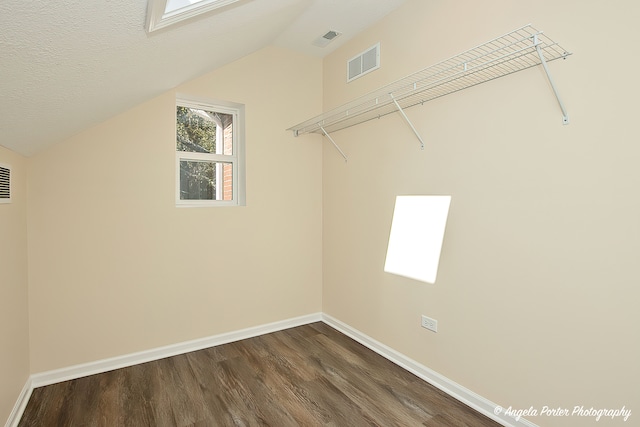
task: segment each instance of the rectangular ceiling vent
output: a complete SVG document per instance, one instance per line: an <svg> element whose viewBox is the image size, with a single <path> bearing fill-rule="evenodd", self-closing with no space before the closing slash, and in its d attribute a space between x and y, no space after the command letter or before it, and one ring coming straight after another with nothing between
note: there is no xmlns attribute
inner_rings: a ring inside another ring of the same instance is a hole
<svg viewBox="0 0 640 427"><path fill-rule="evenodd" d="M341 33L335 30L329 30L323 35L319 37L312 42L313 45L321 48L325 47L336 38L341 35Z"/></svg>
<svg viewBox="0 0 640 427"><path fill-rule="evenodd" d="M9 166L0 164L0 203L11 203L11 169Z"/></svg>
<svg viewBox="0 0 640 427"><path fill-rule="evenodd" d="M380 66L380 43L378 43L365 51L350 59L347 64L347 83L379 68Z"/></svg>

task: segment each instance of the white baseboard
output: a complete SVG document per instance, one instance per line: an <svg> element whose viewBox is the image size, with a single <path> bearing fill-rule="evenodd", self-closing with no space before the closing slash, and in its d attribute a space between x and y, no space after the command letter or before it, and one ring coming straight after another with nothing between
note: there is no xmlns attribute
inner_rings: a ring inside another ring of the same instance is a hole
<svg viewBox="0 0 640 427"><path fill-rule="evenodd" d="M316 313L231 332L166 346L139 352L49 371L30 375L4 427L17 427L34 388L110 371L151 361L186 353L278 331L315 322L322 321L322 313Z"/></svg>
<svg viewBox="0 0 640 427"><path fill-rule="evenodd" d="M34 374L30 377L33 389L34 388L83 377L165 358L232 342L311 323L321 321L322 317L321 313L307 315L240 330L152 349L130 354L87 363L50 371Z"/></svg>
<svg viewBox="0 0 640 427"><path fill-rule="evenodd" d="M324 313L316 313L213 336L166 346L130 354L31 375L24 387L7 422L5 427L17 427L33 389L39 387L135 365L249 338L315 322L321 321L350 337L394 363L412 373L453 397L506 427L539 427L523 418L517 420L503 414L497 416L494 412L498 405L456 383L342 322Z"/></svg>
<svg viewBox="0 0 640 427"><path fill-rule="evenodd" d="M410 372L470 407L506 427L539 427L524 418L517 419L503 414L498 415L494 412L501 412L501 407L496 404L449 379L368 336L331 316L323 313L322 318L323 322L353 339L399 366Z"/></svg>
<svg viewBox="0 0 640 427"><path fill-rule="evenodd" d="M31 395L33 388L31 378L28 378L13 408L5 425L5 427L17 427Z"/></svg>

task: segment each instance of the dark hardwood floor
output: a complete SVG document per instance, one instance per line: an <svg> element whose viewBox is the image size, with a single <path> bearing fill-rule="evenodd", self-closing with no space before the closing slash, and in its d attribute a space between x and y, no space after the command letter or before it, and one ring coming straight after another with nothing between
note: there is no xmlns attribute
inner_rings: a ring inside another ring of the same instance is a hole
<svg viewBox="0 0 640 427"><path fill-rule="evenodd" d="M274 427L307 426L355 427L360 426L427 426L431 427L494 426L498 424L453 399L427 383L323 323L307 325L190 353L35 389L18 426L270 426Z"/></svg>

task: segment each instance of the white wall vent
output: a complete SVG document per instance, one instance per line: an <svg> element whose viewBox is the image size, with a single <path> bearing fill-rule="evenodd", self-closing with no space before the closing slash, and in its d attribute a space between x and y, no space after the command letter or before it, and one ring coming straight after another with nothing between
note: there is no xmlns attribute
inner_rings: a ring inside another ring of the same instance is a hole
<svg viewBox="0 0 640 427"><path fill-rule="evenodd" d="M380 43L377 44L352 58L347 63L347 83L379 68L380 66Z"/></svg>
<svg viewBox="0 0 640 427"><path fill-rule="evenodd" d="M11 169L8 165L4 165L0 164L0 203L11 203Z"/></svg>

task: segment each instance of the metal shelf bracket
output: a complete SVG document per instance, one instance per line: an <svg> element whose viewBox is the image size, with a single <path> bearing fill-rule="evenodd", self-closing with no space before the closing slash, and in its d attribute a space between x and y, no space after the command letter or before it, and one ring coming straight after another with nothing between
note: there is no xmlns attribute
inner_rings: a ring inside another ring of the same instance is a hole
<svg viewBox="0 0 640 427"><path fill-rule="evenodd" d="M568 114L561 99L560 95L556 87L545 59L540 46L541 43L538 39L538 34L533 34L533 43L536 49L536 51L539 57L544 70L562 113L563 117L563 125L569 124L569 119Z"/></svg>
<svg viewBox="0 0 640 427"><path fill-rule="evenodd" d="M542 32L537 30L530 25L526 25L509 33L484 43L366 94L349 102L289 128L296 136L311 133L324 134L340 152L346 160L346 156L328 134L353 126L399 112L415 134L423 149L425 144L406 114L404 110L461 90L533 67L542 65L561 110L564 124L569 124L569 117L551 75L547 63L559 59L565 59L572 54Z"/></svg>
<svg viewBox="0 0 640 427"><path fill-rule="evenodd" d="M324 134L334 146L340 153L346 162L347 162L347 157L344 153L336 143L330 135L329 135L321 124L318 124L319 128L320 129L321 129Z"/></svg>
<svg viewBox="0 0 640 427"><path fill-rule="evenodd" d="M424 150L424 142L420 135L415 128L412 123L407 116L402 108L394 97L392 93L388 94L392 100L405 121L412 130L419 141L421 145L421 149Z"/></svg>

